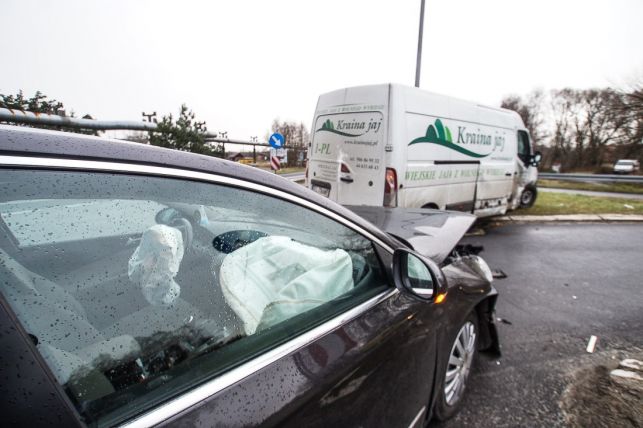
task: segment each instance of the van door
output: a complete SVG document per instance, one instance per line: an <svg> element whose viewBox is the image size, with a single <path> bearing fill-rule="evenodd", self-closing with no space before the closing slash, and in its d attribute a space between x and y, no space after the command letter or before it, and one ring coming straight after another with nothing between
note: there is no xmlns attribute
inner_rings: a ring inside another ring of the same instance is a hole
<svg viewBox="0 0 643 428"><path fill-rule="evenodd" d="M311 146L309 156L308 187L317 192L341 204L381 206L383 202L385 169L385 124L383 111L355 111L353 112L318 115L315 119ZM361 110L361 106L350 106L352 110Z"/></svg>
<svg viewBox="0 0 643 428"><path fill-rule="evenodd" d="M518 130L516 134L517 142L516 146L517 150L515 162L515 172L512 191L512 195L509 202L509 209L515 209L521 206L530 207L535 199L536 191L535 185L537 180L537 167L532 164L533 160L533 150L528 132L524 130ZM530 188L528 193L526 188Z"/></svg>
<svg viewBox="0 0 643 428"><path fill-rule="evenodd" d="M528 184L536 181L537 175L537 168L531 165L533 152L529 135L525 130L517 130L517 154L518 160L516 161L517 165L514 187L516 189L521 189Z"/></svg>

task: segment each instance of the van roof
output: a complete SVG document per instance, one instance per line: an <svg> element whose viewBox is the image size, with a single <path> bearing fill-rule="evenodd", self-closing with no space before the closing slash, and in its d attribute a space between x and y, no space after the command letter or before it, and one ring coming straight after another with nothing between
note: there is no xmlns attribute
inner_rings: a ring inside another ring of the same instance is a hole
<svg viewBox="0 0 643 428"><path fill-rule="evenodd" d="M418 104L424 105L428 102L438 107L436 110L443 110L435 114L450 118L449 110L456 108L461 111L475 111L479 122L512 129L524 129L525 127L519 114L512 110L490 106L459 98L445 95L406 85L394 83L385 83L383 84L363 85L344 88L322 94L319 98L318 109L322 105L326 106L330 105L321 101L325 99L336 105L338 99L348 101L348 97L351 92L382 92L387 91L403 93L406 99L418 99ZM413 111L413 106L406 105L408 111ZM449 108L443 108L448 104Z"/></svg>

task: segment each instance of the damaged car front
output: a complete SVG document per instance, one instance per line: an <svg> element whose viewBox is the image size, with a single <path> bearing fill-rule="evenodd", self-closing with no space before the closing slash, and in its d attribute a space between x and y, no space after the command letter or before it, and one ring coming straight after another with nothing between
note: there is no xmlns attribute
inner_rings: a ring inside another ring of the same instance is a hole
<svg viewBox="0 0 643 428"><path fill-rule="evenodd" d="M351 211L366 219L401 243L434 264L433 271L441 273L438 295L432 297L434 302L442 304L441 311L444 316L441 320L443 333L439 339L442 352L438 353L437 370L435 380L433 408L435 418L442 420L452 417L459 409L473 362L478 350L500 357L500 345L495 320L495 308L498 292L493 286L493 274L491 268L479 254L484 248L471 245L459 244L462 238L475 222L476 217L465 213L423 209L358 206L347 206ZM423 294L416 289L407 288L406 292L415 293L422 300Z"/></svg>

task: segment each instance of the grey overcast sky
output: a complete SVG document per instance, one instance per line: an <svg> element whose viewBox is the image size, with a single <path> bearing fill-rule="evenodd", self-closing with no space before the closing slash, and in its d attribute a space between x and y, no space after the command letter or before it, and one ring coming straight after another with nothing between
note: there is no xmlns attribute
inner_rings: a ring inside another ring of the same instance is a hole
<svg viewBox="0 0 643 428"><path fill-rule="evenodd" d="M95 118L141 120L141 112L175 113L184 102L214 131L227 131L230 138L246 139L256 135L262 140L274 118L302 121L310 128L318 94L347 86L391 82L414 85L420 0L327 0L315 2L299 0L197 1L78 0L70 1L1 0L0 93L14 93L22 88L29 96L38 89L81 114L91 113ZM421 86L428 90L497 106L506 94L524 94L534 88L589 87L615 86L643 76L643 0L427 0Z"/></svg>

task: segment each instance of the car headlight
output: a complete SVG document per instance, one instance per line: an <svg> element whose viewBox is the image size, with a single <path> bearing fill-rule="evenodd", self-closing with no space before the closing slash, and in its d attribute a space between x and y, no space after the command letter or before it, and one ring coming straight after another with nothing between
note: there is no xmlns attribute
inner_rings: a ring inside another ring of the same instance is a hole
<svg viewBox="0 0 643 428"><path fill-rule="evenodd" d="M473 259L480 273L484 279L491 283L493 280L493 275L491 270L489 266L484 259L478 256L472 256L471 258Z"/></svg>

